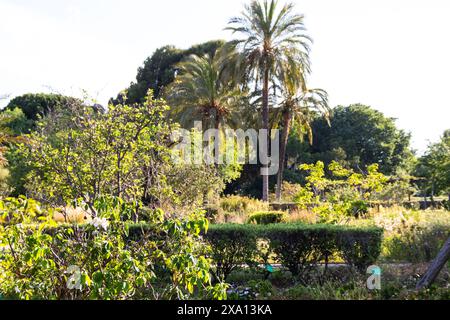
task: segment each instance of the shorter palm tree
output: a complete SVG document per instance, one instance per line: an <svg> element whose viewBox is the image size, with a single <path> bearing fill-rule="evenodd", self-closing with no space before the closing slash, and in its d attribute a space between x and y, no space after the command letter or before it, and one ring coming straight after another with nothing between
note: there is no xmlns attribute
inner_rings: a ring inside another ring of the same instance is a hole
<svg viewBox="0 0 450 320"><path fill-rule="evenodd" d="M313 134L311 124L314 119L319 115L324 116L329 123L330 115L331 111L328 105L328 96L327 92L321 89L307 89L306 83L305 74L301 68L296 70L291 70L284 75L283 86L283 97L284 99L274 113L274 120L282 124L282 132L280 144L280 165L277 177L276 200L281 202L282 192L282 184L286 161L286 150L289 137L292 126L296 125L302 128L301 135L305 130L311 145L313 141Z"/></svg>
<svg viewBox="0 0 450 320"><path fill-rule="evenodd" d="M234 117L239 107L242 96L240 90L226 74L226 59L222 51L218 51L212 55L208 54L201 56L192 55L186 60L177 65L178 75L173 84L168 87L166 91L166 97L169 103L173 106L172 115L183 125L188 125L193 123L193 121L202 121L204 129L214 128L219 130L224 123L232 124L234 119L238 119L240 117Z"/></svg>
<svg viewBox="0 0 450 320"><path fill-rule="evenodd" d="M235 84L234 79L230 74L227 63L227 59L230 48L228 47L219 48L213 55L208 54L201 56L192 55L186 60L177 65L177 69L179 74L172 85L168 87L166 96L169 103L173 107L172 116L185 127L189 127L196 121L201 121L203 126L203 130L214 128L220 132L225 124L231 127L236 127L240 125L243 119L240 115L245 105L245 97L242 93L241 89ZM219 164L220 134L216 134L214 143L216 158L216 164Z"/></svg>

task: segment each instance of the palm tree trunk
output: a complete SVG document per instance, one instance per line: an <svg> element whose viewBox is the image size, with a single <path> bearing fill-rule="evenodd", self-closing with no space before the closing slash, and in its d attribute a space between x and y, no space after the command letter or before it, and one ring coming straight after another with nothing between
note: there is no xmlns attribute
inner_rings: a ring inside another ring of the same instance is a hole
<svg viewBox="0 0 450 320"><path fill-rule="evenodd" d="M292 119L292 112L286 111L283 115L283 127L281 140L280 145L280 165L279 170L277 176L277 183L276 198L277 202L281 202L282 194L282 187L283 177L286 161L286 151L290 130L291 123Z"/></svg>
<svg viewBox="0 0 450 320"><path fill-rule="evenodd" d="M216 134L214 140L214 147L215 159L215 163L216 167L218 167L220 163L220 125L221 121L219 112L216 109L215 116L215 126Z"/></svg>
<svg viewBox="0 0 450 320"><path fill-rule="evenodd" d="M269 139L269 81L269 71L268 66L265 66L264 76L263 93L262 117L263 125L263 129L267 130L267 153L269 153L268 148L270 144ZM263 185L262 196L264 202L269 202L269 177L266 173L262 177L263 181ZM263 169L268 169L268 164L263 164ZM269 156L269 154L266 155Z"/></svg>

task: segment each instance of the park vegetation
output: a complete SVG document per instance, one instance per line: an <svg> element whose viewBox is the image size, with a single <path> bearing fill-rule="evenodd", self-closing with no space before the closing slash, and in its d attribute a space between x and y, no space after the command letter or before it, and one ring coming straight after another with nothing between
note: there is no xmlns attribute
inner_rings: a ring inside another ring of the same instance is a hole
<svg viewBox="0 0 450 320"><path fill-rule="evenodd" d="M294 5L263 0L249 2L240 16L231 19L227 27L234 41L211 41L183 50L170 46L159 48L140 67L135 81L104 107L86 97L81 99L55 94L28 94L13 98L0 113L0 299L391 299L448 299L450 295L450 265L437 265L425 290L415 290L422 276L450 237L450 130L420 158L410 146L410 134L398 129L395 120L364 104L330 107L325 89L309 87L311 38ZM186 164L175 161L172 148L177 142L171 133L185 127L194 137L203 134L195 128L195 122L202 122L202 129L280 129L280 170L275 177L261 176L259 165L219 164ZM382 290L370 291L365 284L367 267L382 265L384 281Z"/></svg>

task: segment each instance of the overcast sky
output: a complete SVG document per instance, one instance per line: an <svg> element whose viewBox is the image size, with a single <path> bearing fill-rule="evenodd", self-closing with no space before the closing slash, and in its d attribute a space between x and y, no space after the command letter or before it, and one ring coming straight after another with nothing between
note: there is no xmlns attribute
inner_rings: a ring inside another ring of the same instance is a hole
<svg viewBox="0 0 450 320"><path fill-rule="evenodd" d="M246 0L154 0L0 0L0 95L9 93L13 97L24 93L56 91L65 94L79 96L82 88L104 104L135 79L137 69L156 48L169 44L185 48L197 43L213 39L230 39L231 35L223 30L229 18L240 13ZM437 141L445 129L450 129L450 103L448 98L450 67L450 0L296 0L297 12L305 14L305 22L314 42L312 55L313 69L310 86L323 88L329 92L332 105L359 103L367 104L397 119L398 126L413 133L413 148L423 151L429 142Z"/></svg>

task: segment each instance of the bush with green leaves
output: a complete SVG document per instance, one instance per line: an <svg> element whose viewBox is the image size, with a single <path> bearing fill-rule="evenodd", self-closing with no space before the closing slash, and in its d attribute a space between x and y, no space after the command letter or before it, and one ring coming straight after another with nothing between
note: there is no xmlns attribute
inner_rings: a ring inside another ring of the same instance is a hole
<svg viewBox="0 0 450 320"><path fill-rule="evenodd" d="M213 272L214 277L218 280L224 280L236 269L244 265L253 265L257 254L257 230L251 225L223 224L219 225L211 225L205 236L206 239L211 246L211 257L215 265Z"/></svg>
<svg viewBox="0 0 450 320"><path fill-rule="evenodd" d="M273 212L256 212L249 216L248 223L253 224L264 225L280 223L285 222L287 216L285 212L271 211Z"/></svg>
<svg viewBox="0 0 450 320"><path fill-rule="evenodd" d="M307 184L299 190L295 200L300 208L310 210L318 216L321 223L339 223L349 218L362 216L368 212L368 203L373 195L382 191L388 180L388 178L378 171L378 165L375 164L367 167L367 173L357 173L350 169L345 168L337 162L332 162L327 168L331 174L331 178L326 178L325 165L320 161L315 164L303 164L300 169L308 172Z"/></svg>
<svg viewBox="0 0 450 320"><path fill-rule="evenodd" d="M323 262L326 270L329 261L344 261L349 265L362 271L376 261L381 251L382 229L371 227L350 227L331 225L276 224L268 225L245 225L229 224L212 226L205 236L213 250L211 256L218 268L216 272L224 279L233 271L245 265L252 267L269 262L279 263L289 270L293 275L306 283L318 270L318 265ZM263 250L261 243L268 243L268 250Z"/></svg>
<svg viewBox="0 0 450 320"><path fill-rule="evenodd" d="M156 202L170 193L166 183L165 171L169 166L170 155L169 144L170 124L164 118L164 113L168 108L163 100L152 100L150 92L147 100L141 104L109 106L108 112L95 112L89 107L82 106L75 109L69 115L49 114L38 125L38 129L27 136L25 142L19 145L19 152L22 159L26 159L26 164L30 167L26 185L28 194L44 203L54 205L66 205L70 200L80 198L92 208L94 200L103 195L112 195L130 201L143 199L149 202Z"/></svg>
<svg viewBox="0 0 450 320"><path fill-rule="evenodd" d="M129 222L122 220L134 210L134 205L119 201L95 201L96 216L91 223L84 225L58 225L53 222L50 214L37 216L35 203L23 199L17 202L1 202L1 212L4 222L0 227L0 294L8 298L29 299L174 299L207 298L224 299L226 287L222 282L211 286L210 272L211 262L205 255L208 249L201 239L201 235L208 227L208 222L201 213L195 213L183 219L167 219L161 210L154 211L151 225L130 227Z"/></svg>
<svg viewBox="0 0 450 320"><path fill-rule="evenodd" d="M368 266L376 262L381 253L382 242L383 238L383 230L379 228L369 228L357 229L346 227L342 227L337 233L336 243L337 247L345 261L351 266L357 268L360 272L365 272Z"/></svg>
<svg viewBox="0 0 450 320"><path fill-rule="evenodd" d="M400 228L388 232L383 243L383 254L384 258L391 261L400 262L425 263L430 262L435 258L446 241L450 236L450 223L426 222L412 223L409 221L405 221Z"/></svg>

